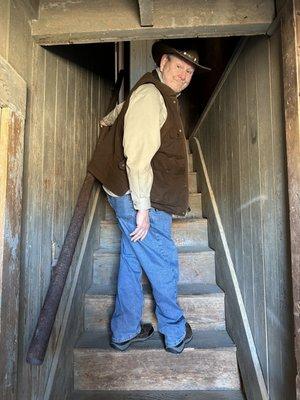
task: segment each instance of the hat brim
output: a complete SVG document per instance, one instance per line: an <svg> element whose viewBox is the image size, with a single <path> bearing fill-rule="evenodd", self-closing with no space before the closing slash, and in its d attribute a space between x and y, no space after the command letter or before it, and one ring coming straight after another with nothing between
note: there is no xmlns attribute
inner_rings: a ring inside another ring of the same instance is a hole
<svg viewBox="0 0 300 400"><path fill-rule="evenodd" d="M211 68L202 65L198 63L193 61L188 57L183 54L174 48L160 41L158 41L153 44L152 49L152 56L157 66L160 66L160 62L163 55L166 54L172 54L177 56L178 57L183 59L195 67L198 72L203 73L211 71Z"/></svg>

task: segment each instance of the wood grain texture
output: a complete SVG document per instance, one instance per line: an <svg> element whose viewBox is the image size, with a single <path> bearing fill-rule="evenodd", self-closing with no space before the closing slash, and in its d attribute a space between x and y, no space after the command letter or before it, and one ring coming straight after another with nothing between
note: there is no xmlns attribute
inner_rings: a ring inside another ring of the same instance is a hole
<svg viewBox="0 0 300 400"><path fill-rule="evenodd" d="M196 219L187 220L175 219L172 225L173 235L173 239L176 245L179 249L192 248L198 250L204 247L207 248L207 223L206 219L201 219ZM115 221L100 221L100 246L101 250L111 252L118 252L120 247L120 231Z"/></svg>
<svg viewBox="0 0 300 400"><path fill-rule="evenodd" d="M196 390L239 389L240 383L238 378L235 349L225 348L218 349L186 349L178 358L162 349L145 350L129 349L126 354L111 351L100 351L96 349L75 349L75 375L74 379L75 389L104 390L138 390L171 390ZM118 368L118 375L114 374Z"/></svg>
<svg viewBox="0 0 300 400"><path fill-rule="evenodd" d="M283 71L283 84L285 115L285 126L287 169L288 182L289 214L291 250L291 261L293 292L293 305L295 340L295 352L297 363L297 374L296 378L297 398L300 397L300 311L300 248L299 244L300 230L300 200L299 196L300 190L300 145L299 88L300 66L299 54L300 34L300 22L299 18L300 8L300 4L298 0L288 0L285 5L281 21L281 27Z"/></svg>
<svg viewBox="0 0 300 400"><path fill-rule="evenodd" d="M88 66L79 65L77 50L66 49L65 55L58 49L45 50L31 41L32 53L30 77L28 83L29 90L25 142L25 155L23 189L24 196L22 256L19 335L20 339L19 356L21 360L18 379L18 390L27 398L44 398L46 386L49 394L48 378L56 383L53 356L58 357L63 366L68 359L68 353L64 353L63 348L69 344L64 341L61 347L61 355L57 355L61 332L61 326L66 316L65 311L75 271L76 260L78 260L85 233L88 225L86 220L83 228L57 316L45 361L41 368L32 368L24 361L30 339L49 283L52 267L55 263L71 217L81 182L85 173L87 162L98 132L98 120L106 105L111 83L111 75L106 75L100 79L95 70L91 70ZM69 313L72 323L68 323L66 336L70 339L80 330L80 319L76 319L76 312L80 313L80 304L76 302L75 311ZM63 377L59 375L56 395L60 400L59 389L62 394L70 382L71 376L71 370ZM86 271L85 279L90 280L92 269ZM87 213L87 220L91 212L91 205ZM76 293L80 296L80 288ZM79 287L84 291L84 286ZM93 199L96 191L92 195Z"/></svg>
<svg viewBox="0 0 300 400"><path fill-rule="evenodd" d="M268 395L263 378L261 369L245 308L231 256L224 230L218 206L216 201L200 144L197 138L194 138L192 142L194 150L194 161L201 180L201 185L205 193L205 200L208 216L213 234L216 253L216 264L219 268L216 272L216 277L218 284L226 291L225 302L225 310L226 328L237 344L238 356L240 368L243 380L243 384L246 388L247 398L258 400L259 399L267 399Z"/></svg>
<svg viewBox="0 0 300 400"><path fill-rule="evenodd" d="M211 249L204 249L200 252L189 252L179 253L179 283L202 283L215 284L214 253ZM95 284L108 285L112 284L116 281L119 265L119 254L96 252L93 265L93 280Z"/></svg>
<svg viewBox="0 0 300 400"><path fill-rule="evenodd" d="M188 0L184 2L177 0L154 1L154 19L152 28L140 26L140 22L137 3L126 0L112 0L107 8L107 1L91 1L68 2L61 0L56 2L54 8L51 1L46 0L41 2L39 19L32 22L32 35L41 44L86 43L90 42L146 39L152 39L164 37L199 37L237 35L249 35L265 33L274 17L274 2L270 0L258 1L243 0L235 1L223 0L221 8L218 2L214 3L200 2L196 0Z"/></svg>
<svg viewBox="0 0 300 400"><path fill-rule="evenodd" d="M153 4L153 0L140 0L138 1L139 5L140 17L140 22L141 26L153 26L153 11L154 6Z"/></svg>
<svg viewBox="0 0 300 400"><path fill-rule="evenodd" d="M26 83L24 80L4 58L0 56L0 107L3 107L7 106L24 116L26 112Z"/></svg>
<svg viewBox="0 0 300 400"><path fill-rule="evenodd" d="M23 159L24 127L24 119L8 108L1 108L0 127L0 247L0 362L2 366L0 376L0 397L9 400L17 399L18 350L19 296L20 259L21 225L22 185Z"/></svg>
<svg viewBox="0 0 300 400"><path fill-rule="evenodd" d="M284 133L282 96L280 54L280 34L277 28L271 38L254 38L248 40L219 90L216 94L199 124L196 135L200 141L214 194L216 199L242 295L265 382L271 397L278 400L288 395L291 399L295 398L294 372L295 364L293 351L291 295L291 283L288 270L289 258L287 231L287 215L284 144L282 139ZM218 252L219 246L214 226L209 227L209 243L216 251L216 274L217 282L225 291L228 284L223 264L225 262L222 252ZM230 301L228 297L228 326L238 346L238 355L240 341L245 339L239 334L238 321L230 307ZM208 199L204 190L202 196L204 216L210 217L211 212L207 206ZM218 149L219 159L215 155ZM242 373L246 371L242 365Z"/></svg>
<svg viewBox="0 0 300 400"><path fill-rule="evenodd" d="M151 50L154 40L139 40L137 41L132 41L130 44L130 87L132 88L139 79L143 75L147 72L152 71L156 66L151 54Z"/></svg>
<svg viewBox="0 0 300 400"><path fill-rule="evenodd" d="M196 391L156 391L140 391L142 390L134 391L76 391L72 393L70 400L107 400L108 398L111 400L182 400L183 398L186 400L243 400L245 399L240 390L228 390L224 391L220 390Z"/></svg>
<svg viewBox="0 0 300 400"><path fill-rule="evenodd" d="M178 301L192 327L196 329L224 329L225 324L224 317L224 293L213 293L215 294L199 295L178 295ZM104 330L108 329L109 321L113 312L115 299L114 296L108 295L93 295L87 294L85 304L85 329L97 329ZM156 326L156 321L154 313L154 303L153 299L150 295L146 295L143 316L143 321L148 322L153 322Z"/></svg>

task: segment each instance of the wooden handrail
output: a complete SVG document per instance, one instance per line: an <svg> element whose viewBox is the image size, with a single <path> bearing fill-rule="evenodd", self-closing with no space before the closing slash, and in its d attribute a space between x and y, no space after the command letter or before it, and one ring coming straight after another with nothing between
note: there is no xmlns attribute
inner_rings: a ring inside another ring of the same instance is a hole
<svg viewBox="0 0 300 400"><path fill-rule="evenodd" d="M59 256L57 263L53 268L49 286L37 323L27 354L26 361L32 365L40 365L43 363L51 334L69 270L71 264L78 240L90 198L93 186L96 180L91 173L87 172L85 179L80 191L73 215ZM108 107L106 114L113 109L117 101L124 76L124 70L121 70L118 75Z"/></svg>

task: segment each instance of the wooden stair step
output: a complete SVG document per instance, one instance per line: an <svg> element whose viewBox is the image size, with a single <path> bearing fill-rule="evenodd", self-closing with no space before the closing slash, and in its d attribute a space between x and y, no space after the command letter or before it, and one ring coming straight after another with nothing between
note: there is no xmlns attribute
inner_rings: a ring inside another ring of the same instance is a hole
<svg viewBox="0 0 300 400"><path fill-rule="evenodd" d="M173 238L175 243L178 248L183 247L199 246L204 247L208 247L207 226L207 220L200 218L187 220L177 219L173 221ZM115 221L104 221L106 220L100 222L100 249L110 252L119 252L120 246L120 231Z"/></svg>
<svg viewBox="0 0 300 400"><path fill-rule="evenodd" d="M240 384L235 347L206 349L186 348L179 356L168 353L163 349L129 349L124 353L113 350L75 348L74 353L74 382L75 390L154 390L167 390L171 391L178 390L240 390Z"/></svg>
<svg viewBox="0 0 300 400"><path fill-rule="evenodd" d="M215 254L213 250L206 248L198 252L179 252L179 284L184 283L192 283L215 284ZM119 267L119 253L104 253L100 251L96 251L94 254L93 277L93 284L111 284L116 281Z"/></svg>
<svg viewBox="0 0 300 400"><path fill-rule="evenodd" d="M189 153L188 156L188 171L190 172L194 172L193 157L192 153Z"/></svg>
<svg viewBox="0 0 300 400"><path fill-rule="evenodd" d="M198 295L218 293L223 293L222 289L216 284L190 283L185 284L177 284L177 293L180 295ZM89 295L116 295L116 291L117 281L113 284L94 284L90 287L86 293ZM151 295L152 291L150 283L147 281L142 284L143 290L144 295Z"/></svg>
<svg viewBox="0 0 300 400"><path fill-rule="evenodd" d="M203 214L202 213L202 202L201 193L189 193L189 205L191 210L187 212L188 213L184 216L173 216L173 219L179 219L177 218L183 219L198 218L202 218Z"/></svg>
<svg viewBox="0 0 300 400"><path fill-rule="evenodd" d="M192 341L186 344L186 348L208 348L231 347L235 346L227 331L225 330L201 330L193 331L193 337ZM109 340L110 342L110 336L105 332L93 331L85 330L78 340L75 346L77 348L91 348L106 349L106 350L110 349ZM144 342L138 342L134 343L129 347L132 349L153 349L164 348L164 343L163 336L156 331L152 337Z"/></svg>
<svg viewBox="0 0 300 400"><path fill-rule="evenodd" d="M216 293L197 295L183 294L178 296L178 302L183 310L185 316L187 320L191 325L193 329L225 329L224 292ZM108 295L94 294L88 292L85 296L85 310L84 317L85 329L90 330L108 330L110 319L114 309L115 295ZM154 312L154 301L151 294L145 294L144 299L144 304L143 321L152 323L156 327L156 320Z"/></svg>
<svg viewBox="0 0 300 400"><path fill-rule="evenodd" d="M202 210L201 193L189 193L189 203L191 210L187 212L186 216L173 216L174 220L176 218L202 218ZM105 200L105 220L115 220L115 215L113 210L107 200Z"/></svg>
<svg viewBox="0 0 300 400"><path fill-rule="evenodd" d="M150 391L144 391L140 390L136 391L126 391L122 390L118 391L95 391L79 390L73 392L68 400L245 400L245 398L240 390L226 390L192 391L186 391L182 390L178 391L160 391L156 390Z"/></svg>
<svg viewBox="0 0 300 400"><path fill-rule="evenodd" d="M197 173L195 172L189 172L188 175L188 179L189 193L197 193L198 189L197 180Z"/></svg>

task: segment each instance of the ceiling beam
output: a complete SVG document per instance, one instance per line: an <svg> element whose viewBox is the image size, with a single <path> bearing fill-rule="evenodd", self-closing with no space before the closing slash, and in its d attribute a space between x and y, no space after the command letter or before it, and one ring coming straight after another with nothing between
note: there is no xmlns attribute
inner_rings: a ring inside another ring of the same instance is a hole
<svg viewBox="0 0 300 400"><path fill-rule="evenodd" d="M235 35L248 35L265 34L274 17L274 0L218 0L210 1L188 0L168 0L138 1L144 5L145 19L150 18L150 14L146 12L146 8L153 4L153 27L145 26L140 27L140 16L138 11L137 2L130 0L82 0L73 1L56 0L41 0L40 6L39 19L32 21L32 35L38 44L47 45L77 43L90 43L146 39L193 37L213 37Z"/></svg>
<svg viewBox="0 0 300 400"><path fill-rule="evenodd" d="M140 23L142 27L147 27L153 26L153 17L154 19L153 13L154 9L153 4L153 0L138 0L140 13Z"/></svg>

